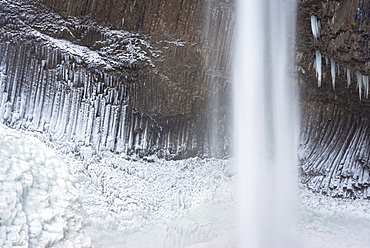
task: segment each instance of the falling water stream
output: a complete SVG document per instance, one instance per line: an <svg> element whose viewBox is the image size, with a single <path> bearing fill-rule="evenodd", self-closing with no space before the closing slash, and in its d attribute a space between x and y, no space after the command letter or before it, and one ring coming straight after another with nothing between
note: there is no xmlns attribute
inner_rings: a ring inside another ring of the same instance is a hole
<svg viewBox="0 0 370 248"><path fill-rule="evenodd" d="M296 95L294 87L296 81L293 74L294 62L294 42L295 0L282 0L244 1L240 0L238 4L236 45L234 66L235 108L235 130L238 183L238 189L240 236L240 247L267 248L277 247L286 248L290 247L294 248L299 247L292 232L292 224L295 212L297 171L296 151L297 146L296 142L297 126Z"/></svg>
<svg viewBox="0 0 370 248"><path fill-rule="evenodd" d="M313 194L302 187L298 188L297 170L298 166L296 152L298 105L295 88L297 81L294 76L295 4L295 0L275 0L245 1L238 1L236 46L234 64L235 120L235 138L237 163L238 187L239 247L260 248L317 248L321 247L334 248L363 248L370 247L370 240L368 236L370 228L369 202L364 200L334 199Z"/></svg>

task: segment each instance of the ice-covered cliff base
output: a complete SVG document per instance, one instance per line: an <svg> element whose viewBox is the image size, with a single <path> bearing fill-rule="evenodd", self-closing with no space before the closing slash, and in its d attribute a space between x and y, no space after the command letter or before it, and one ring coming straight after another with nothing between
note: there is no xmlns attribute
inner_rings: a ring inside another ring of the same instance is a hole
<svg viewBox="0 0 370 248"><path fill-rule="evenodd" d="M233 217L233 181L234 173L231 161L211 159L204 160L196 158L176 161L168 161L152 158L152 162L138 161L130 161L112 153L105 154L103 158L93 157L89 160L81 160L73 154L61 154L59 158L54 151L36 138L1 125L0 130L0 159L1 163L0 186L0 224L0 241L2 247L97 247L155 247L183 247L194 243L205 242L227 234L234 228Z"/></svg>
<svg viewBox="0 0 370 248"><path fill-rule="evenodd" d="M88 229L95 244L113 247L166 247L170 248L182 247L198 242L205 242L224 235L234 227L232 214L233 208L234 173L231 161L227 160L190 158L185 160L173 161L160 160L153 158L153 162L137 161L130 161L119 156L106 154L101 160L80 161L70 157L66 159L75 176L77 188L81 194L82 204L92 222L92 226Z"/></svg>
<svg viewBox="0 0 370 248"><path fill-rule="evenodd" d="M233 198L235 174L232 165L232 161L211 159L206 160L195 158L177 161L166 161L152 158L152 162L138 161L129 161L116 155L107 156L101 159L93 158L86 162L75 158L73 154L57 154L52 149L47 147L36 138L0 125L0 247L81 247L170 248L184 247L199 248L236 248L235 227L233 211L235 202ZM370 203L365 200L348 200L334 199L314 194L303 188L300 193L300 209L296 224L302 247L308 248L329 247L350 247L363 248L368 247L370 240L368 236L370 223Z"/></svg>
<svg viewBox="0 0 370 248"><path fill-rule="evenodd" d="M83 230L85 217L80 211L81 207L78 196L78 192L74 185L74 179L65 164L58 159L56 154L52 149L48 148L36 138L28 136L24 136L21 132L12 130L0 124L0 247L91 247L91 239L84 235Z"/></svg>

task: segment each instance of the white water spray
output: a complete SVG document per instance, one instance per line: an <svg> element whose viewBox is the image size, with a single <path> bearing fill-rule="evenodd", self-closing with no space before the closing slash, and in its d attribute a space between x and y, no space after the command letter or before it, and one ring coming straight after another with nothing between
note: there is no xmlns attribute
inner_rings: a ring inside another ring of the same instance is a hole
<svg viewBox="0 0 370 248"><path fill-rule="evenodd" d="M294 88L295 79L291 76L294 69L294 46L295 0L263 0L259 1L241 0L238 2L236 47L234 64L235 110L235 122L236 154L238 167L238 181L239 247L262 248L294 248L299 247L292 232L292 225L295 199L297 167L296 122L295 100L296 94Z"/></svg>

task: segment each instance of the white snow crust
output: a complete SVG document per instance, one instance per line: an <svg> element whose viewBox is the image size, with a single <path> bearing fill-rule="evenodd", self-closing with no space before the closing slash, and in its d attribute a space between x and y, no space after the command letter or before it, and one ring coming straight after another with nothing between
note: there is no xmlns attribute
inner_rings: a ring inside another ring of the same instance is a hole
<svg viewBox="0 0 370 248"><path fill-rule="evenodd" d="M0 247L119 247L138 248L143 247L158 248L162 247L175 248L209 241L230 234L230 230L235 229L233 214L233 182L234 172L231 160L204 159L194 158L177 161L160 160L155 157L147 158L150 162L133 158L129 159L108 152L102 157L93 156L88 160L83 160L71 153L57 155L52 149L47 147L37 138L1 125L0 130L0 160L3 165L0 177L1 181L0 206L1 221L0 234ZM68 147L59 151L68 151ZM69 167L73 175L69 174Z"/></svg>
<svg viewBox="0 0 370 248"><path fill-rule="evenodd" d="M154 157L142 159L124 157L107 152L101 157L93 156L85 161L71 153L58 154L35 137L27 135L23 132L0 125L0 247L69 247L150 248L237 248L234 208L234 188L235 174L232 160L202 159L197 158L175 161L166 161ZM317 195L301 187L298 203L300 207L296 225L297 234L302 248L318 248L322 247L337 248L367 248L370 243L370 203L366 200L335 199ZM64 152L69 149L58 149Z"/></svg>
<svg viewBox="0 0 370 248"><path fill-rule="evenodd" d="M26 136L21 131L15 131L0 124L0 247L91 247L91 241L83 232L84 221L79 209L81 205L78 200L78 192L74 186L73 179L66 165L58 159L56 153L34 137Z"/></svg>
<svg viewBox="0 0 370 248"><path fill-rule="evenodd" d="M300 191L300 208L299 217L297 221L297 225L302 243L302 248L368 248L370 243L370 203L368 200L360 199L355 200L347 199L332 198L316 194L302 188Z"/></svg>
<svg viewBox="0 0 370 248"><path fill-rule="evenodd" d="M73 159L69 159L68 163L76 178L76 184L81 194L82 204L90 218L92 225L88 230L92 237L94 245L103 246L109 243L109 247L166 247L170 248L183 247L194 243L208 241L224 235L233 228L235 228L232 215L234 190L233 179L234 174L231 161L227 160L191 158L186 160L168 161L151 158L155 162L131 161L117 155L110 155L98 160L80 161Z"/></svg>

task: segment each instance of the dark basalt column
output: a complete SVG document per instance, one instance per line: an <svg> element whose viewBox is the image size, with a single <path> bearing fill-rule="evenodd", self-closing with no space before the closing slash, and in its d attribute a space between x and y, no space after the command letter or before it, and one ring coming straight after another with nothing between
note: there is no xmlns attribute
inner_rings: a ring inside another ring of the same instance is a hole
<svg viewBox="0 0 370 248"><path fill-rule="evenodd" d="M51 138L60 141L73 141L76 145L76 152L87 150L97 153L108 149L113 152L145 156L153 154L167 158L183 158L193 156L210 156L223 157L230 153L230 98L231 94L230 75L230 55L234 20L233 3L229 1L197 0L178 1L166 0L144 1L99 1L40 1L13 0L0 2L0 121L10 126L49 133Z"/></svg>
<svg viewBox="0 0 370 248"><path fill-rule="evenodd" d="M334 197L370 198L369 156L370 149L369 120L370 102L366 94L368 87L366 81L370 75L369 67L370 7L370 1L340 1L330 0L326 1L309 0L300 2L298 10L297 49L298 68L301 105L301 136L299 156L301 163L302 182L314 191ZM322 54L322 86L318 88L318 80L316 76L315 57L317 50ZM312 14L320 21L320 34L317 40L314 39L311 28L311 18ZM333 79L333 70L335 77L335 87L333 87Z"/></svg>

